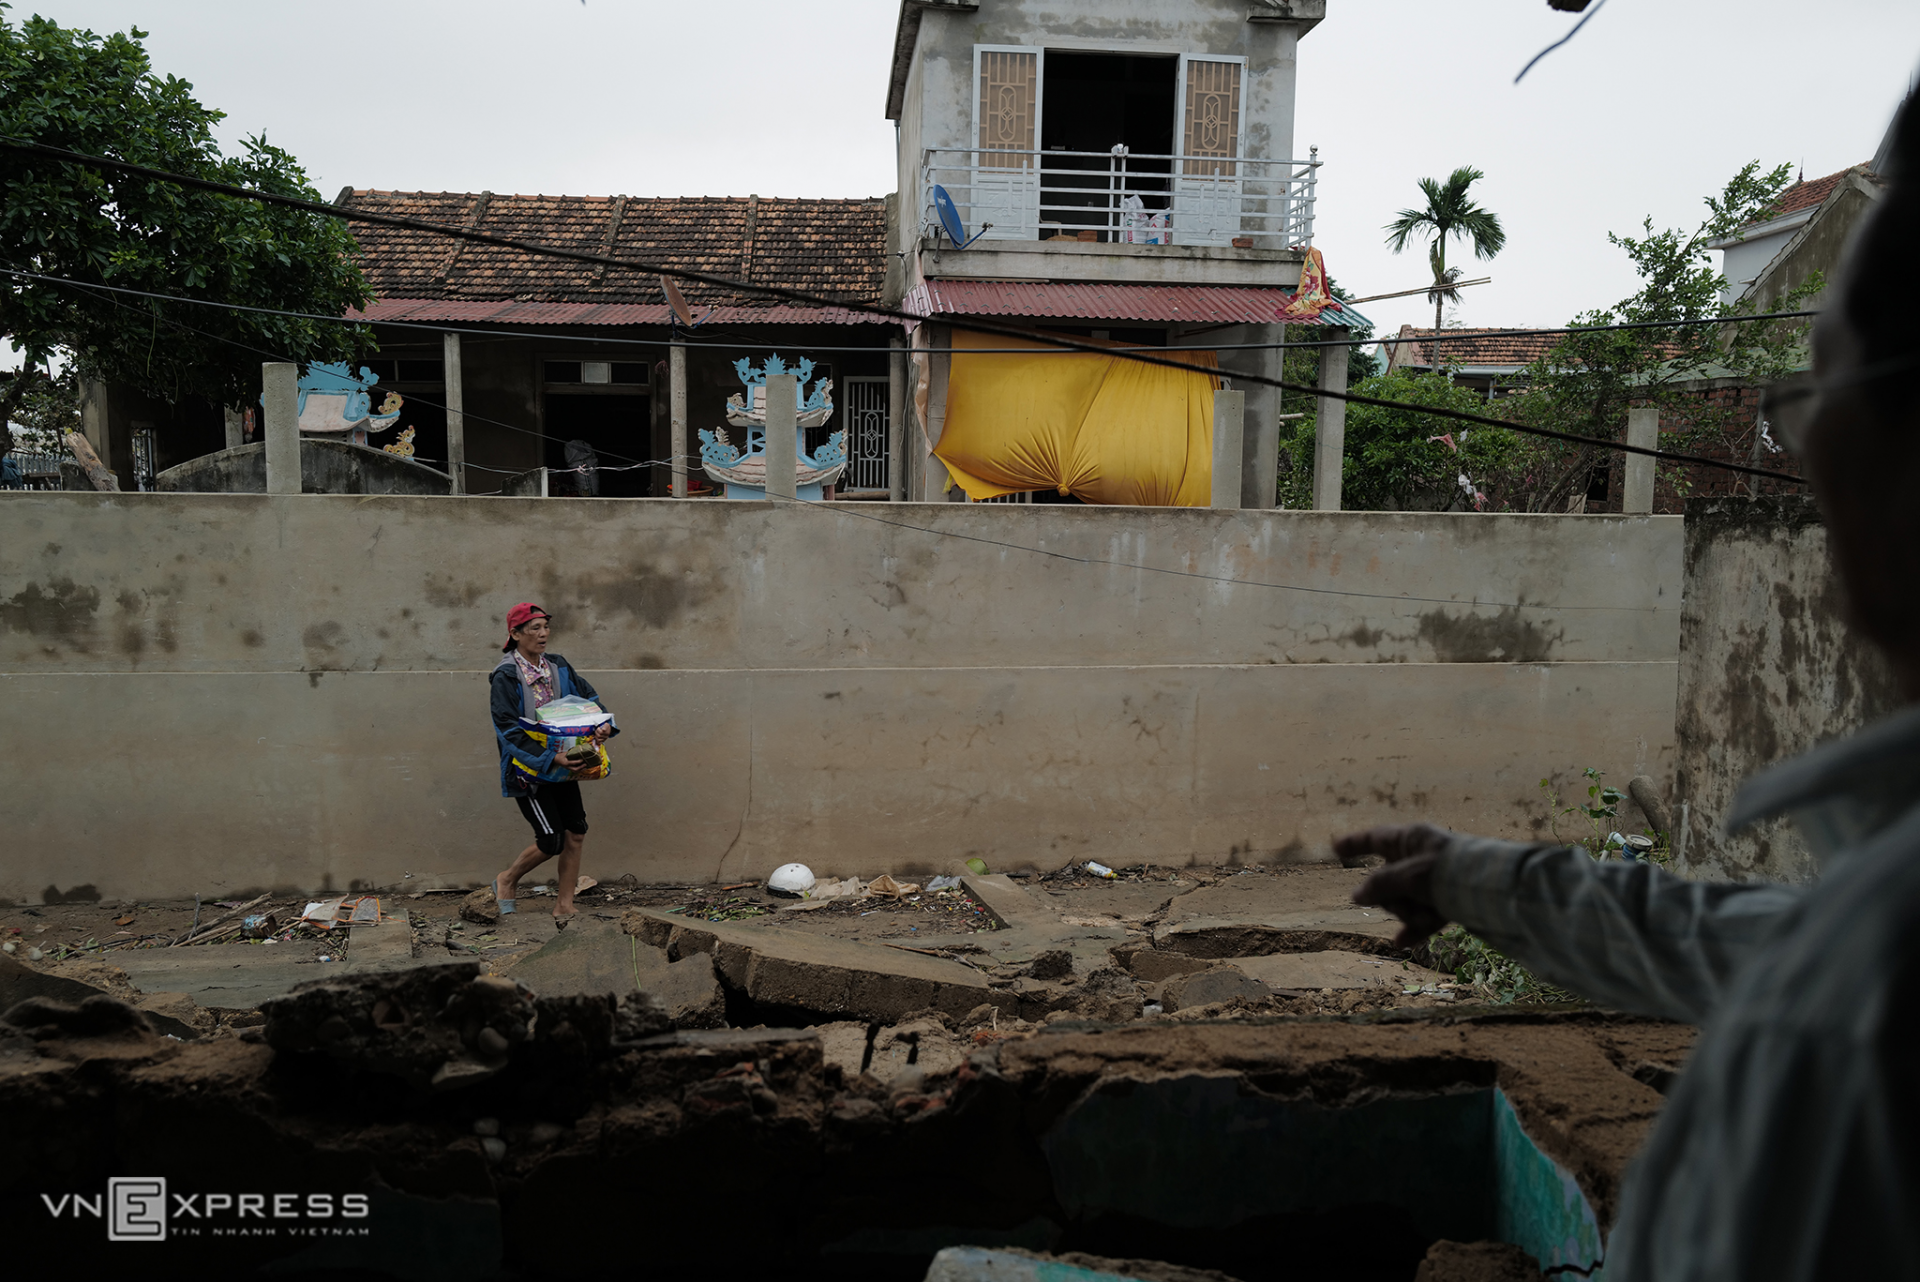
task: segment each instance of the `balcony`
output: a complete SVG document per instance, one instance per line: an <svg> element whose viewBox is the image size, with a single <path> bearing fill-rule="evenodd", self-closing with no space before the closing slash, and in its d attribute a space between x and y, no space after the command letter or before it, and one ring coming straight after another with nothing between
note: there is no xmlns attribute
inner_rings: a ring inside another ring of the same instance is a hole
<svg viewBox="0 0 1920 1282"><path fill-rule="evenodd" d="M1110 151L928 149L922 163L924 270L928 277L1131 281L1292 286L1298 279L1298 263L1313 234L1317 149L1307 161L1140 154L1118 147ZM946 190L973 245L961 250L942 233L931 195L936 184Z"/></svg>

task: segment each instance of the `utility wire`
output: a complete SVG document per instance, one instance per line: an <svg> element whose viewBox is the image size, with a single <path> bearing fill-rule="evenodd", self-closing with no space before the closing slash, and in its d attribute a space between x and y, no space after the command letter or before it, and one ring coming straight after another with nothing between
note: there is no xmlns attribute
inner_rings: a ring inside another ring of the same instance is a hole
<svg viewBox="0 0 1920 1282"><path fill-rule="evenodd" d="M507 248L524 253L665 276L778 298L811 306L852 311L918 325L928 318L853 300L838 299L787 288L732 280L722 276L661 265L637 263L617 257L516 240L487 233L290 197L14 139L0 138L0 150L110 170L339 219L417 231ZM1438 407L1422 407L1241 372L1228 372L1227 378L1320 397L1417 412L1428 416L1509 429L1526 434L1801 484L1804 479L1790 474L1695 455L1644 448L1605 439L1551 430ZM1196 367L1187 362L1154 357L1139 349L1119 349L968 318L953 324L970 331L1020 339L1066 350L1091 352L1189 373Z"/></svg>
<svg viewBox="0 0 1920 1282"><path fill-rule="evenodd" d="M360 317L334 316L175 295L11 269L0 269L1 275L217 309L356 326L379 326L483 337L572 342L603 346L638 346L663 352L676 345L692 349L734 350L764 346L766 340L742 337L730 342L706 342L471 328L454 325ZM1558 334L1568 335L1664 328L1677 328L1816 317L1819 311L1806 310L1757 314L1734 314L1687 320L1624 322L1605 325L1456 332L1419 331L1406 337L1398 333L1353 339L1230 344L1158 345L1142 349L1153 352L1193 352L1282 350L1405 344L1424 347L1434 342L1459 342ZM917 354L1031 354L1031 346L1012 348L912 348ZM832 346L808 343L806 351L854 354L883 354L893 349L879 346ZM923 323L950 323L937 316L921 317ZM1104 355L1114 355L1115 347L1090 348Z"/></svg>
<svg viewBox="0 0 1920 1282"><path fill-rule="evenodd" d="M957 539L1074 563L1112 567L1234 585L1329 596L1462 607L1550 612L1579 611L1654 612L1658 607L1537 604L1522 602L1490 602L1366 592L1246 579L1096 557L1085 557L998 539L929 527L860 511L850 502L829 503L778 496L778 500L936 537ZM629 461L629 467L547 469L549 475L627 470L664 464L671 472L692 477L699 473L671 458L663 460ZM157 318L164 324L280 360L277 354L167 318ZM559 439L496 420L478 418L482 421L549 440ZM515 472L468 463L464 467L511 476L526 476L530 470ZM117 306L138 312L131 305L108 299ZM485 492L497 496L504 490ZM625 457L608 452L608 457Z"/></svg>

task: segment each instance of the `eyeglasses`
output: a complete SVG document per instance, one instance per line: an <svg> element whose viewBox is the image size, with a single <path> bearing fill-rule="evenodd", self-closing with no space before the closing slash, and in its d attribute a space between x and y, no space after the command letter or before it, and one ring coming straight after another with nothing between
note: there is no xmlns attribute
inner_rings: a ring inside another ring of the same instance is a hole
<svg viewBox="0 0 1920 1282"><path fill-rule="evenodd" d="M1760 415L1763 427L1787 449L1797 454L1802 452L1810 427L1823 411L1825 394L1829 391L1864 384L1920 366L1920 356L1896 358L1859 369L1843 377L1820 377L1804 374L1776 382L1763 390L1760 401Z"/></svg>

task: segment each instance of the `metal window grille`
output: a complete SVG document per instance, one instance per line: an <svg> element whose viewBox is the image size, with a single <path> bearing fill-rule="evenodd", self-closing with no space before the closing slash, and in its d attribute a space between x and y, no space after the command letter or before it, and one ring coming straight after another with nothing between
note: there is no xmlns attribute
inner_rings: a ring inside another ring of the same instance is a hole
<svg viewBox="0 0 1920 1282"><path fill-rule="evenodd" d="M979 114L979 147L984 154L981 165L1004 168L1031 168L1034 162L1029 154L1036 144L1034 134L1038 65L1036 53L982 51L980 55ZM1002 156L992 153L1013 153Z"/></svg>
<svg viewBox="0 0 1920 1282"><path fill-rule="evenodd" d="M1183 171L1189 175L1233 176L1236 171L1231 159L1236 155L1239 127L1241 64L1193 60L1187 63L1184 151L1187 157Z"/></svg>
<svg viewBox="0 0 1920 1282"><path fill-rule="evenodd" d="M132 435L134 474L137 491L148 492L153 491L156 473L155 436L154 428L149 425L136 425Z"/></svg>
<svg viewBox="0 0 1920 1282"><path fill-rule="evenodd" d="M846 379L845 425L849 462L845 480L839 488L850 490L883 490L889 488L889 391L887 379L878 377L851 377Z"/></svg>

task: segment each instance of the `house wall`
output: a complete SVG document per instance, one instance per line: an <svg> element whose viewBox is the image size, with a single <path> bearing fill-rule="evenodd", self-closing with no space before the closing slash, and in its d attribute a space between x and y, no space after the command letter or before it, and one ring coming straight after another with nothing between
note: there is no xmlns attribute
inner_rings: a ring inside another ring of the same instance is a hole
<svg viewBox="0 0 1920 1282"><path fill-rule="evenodd" d="M823 873L944 870L975 854L995 867L1320 858L1337 831L1414 816L1488 833L1527 834L1542 823L1536 782L1598 765L1617 778L1670 772L1682 545L1678 519L936 505L779 507L714 501L9 493L0 506L0 691L11 720L75 750L16 752L0 809L11 855L0 870L0 898L227 896L254 886L312 889L478 883L526 843L525 825L498 792L496 744L483 707L509 604L531 598L557 614L557 649L589 673L623 723L612 779L587 786L590 873L658 880L758 877L795 858Z"/></svg>
<svg viewBox="0 0 1920 1282"><path fill-rule="evenodd" d="M1758 310L1766 311L1785 295L1806 282L1817 271L1829 283L1835 278L1857 225L1877 200L1878 189L1855 173L1841 183L1789 245L1769 263L1750 291ZM1826 293L1824 288L1800 304L1806 310L1819 310Z"/></svg>
<svg viewBox="0 0 1920 1282"><path fill-rule="evenodd" d="M1755 500L1727 498L1688 501L1685 524L1685 584L1676 726L1678 757L1676 800L1688 803L1683 871L1709 879L1807 881L1815 872L1810 853L1789 822L1775 819L1729 837L1720 825L1741 782L1756 771L1858 729L1902 704L1892 673L1879 653L1845 627L1840 583L1829 568L1825 530L1812 497L1778 496Z"/></svg>

